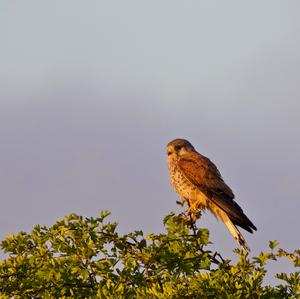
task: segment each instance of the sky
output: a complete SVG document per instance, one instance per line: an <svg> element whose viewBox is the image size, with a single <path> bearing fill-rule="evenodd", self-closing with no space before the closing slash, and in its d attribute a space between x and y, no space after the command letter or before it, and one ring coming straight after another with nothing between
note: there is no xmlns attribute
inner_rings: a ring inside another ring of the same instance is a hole
<svg viewBox="0 0 300 299"><path fill-rule="evenodd" d="M22 230L29 231L36 224L50 225L67 214L74 212L86 216L98 216L101 209L113 212L110 220L119 222L119 231L125 233L138 228L150 233L163 231L162 218L171 211L181 212L182 208L176 205L178 198L170 185L166 163L166 143L177 137L188 139L200 153L210 158L218 167L224 179L234 192L238 203L259 230L253 234L244 233L254 255L267 249L269 240L278 239L281 247L291 250L299 246L300 206L299 200L300 186L298 182L300 162L300 36L299 1L154 1L79 1L75 0L17 1L10 0L0 2L0 204L0 238ZM209 213L205 213L198 224L209 228L213 248L230 258L236 244L223 224L219 222ZM279 264L280 272L288 268L287 264Z"/></svg>

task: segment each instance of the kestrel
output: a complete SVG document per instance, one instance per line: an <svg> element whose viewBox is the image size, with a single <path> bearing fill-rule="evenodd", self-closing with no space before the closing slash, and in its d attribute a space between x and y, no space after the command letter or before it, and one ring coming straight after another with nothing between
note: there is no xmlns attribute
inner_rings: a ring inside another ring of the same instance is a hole
<svg viewBox="0 0 300 299"><path fill-rule="evenodd" d="M231 189L224 181L217 167L206 157L198 153L190 142L184 139L176 139L167 144L168 164L169 173L171 182L176 192L182 198L182 203L187 202L189 207L188 212L194 220L196 211L200 211L209 210L219 219L224 223L231 234L235 239L246 251L250 249L244 238L237 227L238 226L246 230L251 233L257 229L255 226L244 213L240 206L234 200L234 195Z"/></svg>

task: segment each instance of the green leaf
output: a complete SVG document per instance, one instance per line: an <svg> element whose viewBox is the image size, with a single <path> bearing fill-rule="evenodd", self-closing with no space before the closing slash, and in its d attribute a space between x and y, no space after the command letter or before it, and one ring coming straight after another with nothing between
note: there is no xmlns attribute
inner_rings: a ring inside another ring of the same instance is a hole
<svg viewBox="0 0 300 299"><path fill-rule="evenodd" d="M269 241L269 248L272 250L276 249L274 248L280 243L276 240L272 241Z"/></svg>
<svg viewBox="0 0 300 299"><path fill-rule="evenodd" d="M143 230L137 230L124 235L116 232L117 224L108 222L109 211L102 211L99 218L89 218L74 214L70 214L50 227L37 225L30 233L21 232L15 235L7 236L0 244L6 254L0 262L0 298L151 298L249 298L273 299L286 298L300 298L300 276L299 272L300 260L300 249L289 252L281 248L273 252L279 241L270 241L269 246L272 252L262 252L257 256L252 256L241 249L234 249L235 257L231 262L210 249L209 232L206 228L198 227L180 215L171 213L164 218L165 231L159 234L149 233L145 239ZM269 261L276 263L283 258L289 261L294 271L277 273L274 285L267 285L265 279L268 273L266 268Z"/></svg>

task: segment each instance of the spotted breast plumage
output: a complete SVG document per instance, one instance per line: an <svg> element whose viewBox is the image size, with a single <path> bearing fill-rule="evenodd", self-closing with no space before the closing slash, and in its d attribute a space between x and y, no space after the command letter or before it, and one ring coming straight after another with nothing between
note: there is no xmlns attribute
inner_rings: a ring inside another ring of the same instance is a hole
<svg viewBox="0 0 300 299"><path fill-rule="evenodd" d="M208 209L219 219L225 224L229 231L236 240L246 251L250 249L244 238L237 227L238 226L246 230L251 233L256 230L255 226L244 213L240 206L233 200L234 195L231 189L224 181L216 166L206 157L198 153L194 148L190 142L184 139L176 139L167 144L168 162L168 167L171 182L176 192L181 198L183 202L187 202L189 207L188 211L193 219L196 212Z"/></svg>

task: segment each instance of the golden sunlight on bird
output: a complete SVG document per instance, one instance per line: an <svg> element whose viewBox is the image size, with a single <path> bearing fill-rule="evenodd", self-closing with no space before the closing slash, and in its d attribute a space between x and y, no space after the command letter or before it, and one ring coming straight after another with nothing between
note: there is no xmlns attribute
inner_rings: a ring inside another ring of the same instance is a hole
<svg viewBox="0 0 300 299"><path fill-rule="evenodd" d="M188 212L193 222L196 219L195 214L200 211L209 210L219 219L225 224L231 234L235 239L245 250L250 251L249 247L244 238L237 227L238 226L246 230L251 233L257 229L255 226L244 213L240 206L234 200L234 195L231 189L224 181L216 166L206 157L197 152L191 143L184 139L176 139L167 144L168 164L169 174L171 182L176 192L182 198L182 203L187 202L189 207Z"/></svg>

